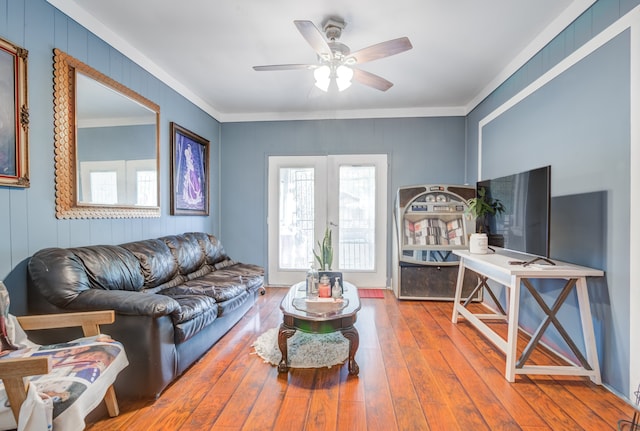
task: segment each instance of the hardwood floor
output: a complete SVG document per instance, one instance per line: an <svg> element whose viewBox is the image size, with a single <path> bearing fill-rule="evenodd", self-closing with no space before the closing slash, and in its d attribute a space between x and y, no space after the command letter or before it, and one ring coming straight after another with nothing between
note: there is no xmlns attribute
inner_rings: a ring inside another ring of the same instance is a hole
<svg viewBox="0 0 640 431"><path fill-rule="evenodd" d="M292 369L288 375L279 375L276 368L264 362L252 352L252 344L261 333L280 324L279 304L288 289L267 287L267 294L259 299L258 304L198 362L165 391L157 401L120 401L121 415L115 418L101 417L88 423L87 430L174 430L178 431L235 430L412 430L615 430L619 419L630 419L634 409L612 393L582 377L516 376L516 383L508 383L504 377L505 356L464 321L456 325L450 323L452 304L446 302L399 301L387 290L384 299L363 299L356 326L360 334L360 345L356 357L361 369L358 377L349 377L346 365L325 369ZM532 354L532 362L550 361L542 351Z"/></svg>

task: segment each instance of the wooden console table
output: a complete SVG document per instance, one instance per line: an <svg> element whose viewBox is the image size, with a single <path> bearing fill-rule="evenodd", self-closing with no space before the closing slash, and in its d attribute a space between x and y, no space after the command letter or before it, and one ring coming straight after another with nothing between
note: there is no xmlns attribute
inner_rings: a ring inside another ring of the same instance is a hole
<svg viewBox="0 0 640 431"><path fill-rule="evenodd" d="M534 374L588 376L595 384L602 384L586 280L590 276L604 276L603 271L553 260L557 265L526 265L509 263L519 260L500 252L485 254L473 254L466 250L454 250L460 261L452 319L452 323L457 323L458 317L462 316L506 354L506 367L505 378L510 382L515 382L515 374ZM496 300L487 282L490 279L507 287L508 307L506 313L496 299L497 312L489 314L475 314L466 308L470 301L463 302L462 291L465 269L473 270L479 277L478 289L484 289ZM550 324L553 324L578 360L579 364L558 366L544 365L524 365L537 345ZM519 358L517 356L518 317L522 284L528 290L545 313L546 317L535 332ZM557 318L556 314L574 287L577 293L586 357L586 359ZM531 282L532 279L565 279L566 283L552 306L549 307ZM482 321L495 319L505 320L508 326L506 340Z"/></svg>

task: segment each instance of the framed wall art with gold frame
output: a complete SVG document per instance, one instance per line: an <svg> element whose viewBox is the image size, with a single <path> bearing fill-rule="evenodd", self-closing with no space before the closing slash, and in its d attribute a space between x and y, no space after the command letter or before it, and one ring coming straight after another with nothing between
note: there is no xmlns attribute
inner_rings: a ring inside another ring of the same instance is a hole
<svg viewBox="0 0 640 431"><path fill-rule="evenodd" d="M0 37L0 186L21 187L29 187L28 138L29 113L27 91L27 63L28 51Z"/></svg>

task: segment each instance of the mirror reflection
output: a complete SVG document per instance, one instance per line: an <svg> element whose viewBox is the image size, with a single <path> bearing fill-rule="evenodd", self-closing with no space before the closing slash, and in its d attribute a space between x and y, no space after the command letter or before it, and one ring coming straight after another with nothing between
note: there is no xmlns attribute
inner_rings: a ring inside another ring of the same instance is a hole
<svg viewBox="0 0 640 431"><path fill-rule="evenodd" d="M78 196L78 203L136 206L157 206L156 126L155 112L85 75L81 73L76 73L77 179L79 185Z"/></svg>
<svg viewBox="0 0 640 431"><path fill-rule="evenodd" d="M55 148L56 218L110 218L159 217L159 106L128 88L60 50L54 49L54 134Z"/></svg>

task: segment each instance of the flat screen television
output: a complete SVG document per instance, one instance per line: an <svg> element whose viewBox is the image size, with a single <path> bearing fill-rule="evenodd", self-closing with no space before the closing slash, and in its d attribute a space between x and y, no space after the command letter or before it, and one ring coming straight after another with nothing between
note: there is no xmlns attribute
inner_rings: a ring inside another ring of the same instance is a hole
<svg viewBox="0 0 640 431"><path fill-rule="evenodd" d="M488 215L484 221L485 227L488 228L489 246L493 246L543 257L549 257L550 219L550 165L524 172L493 179L484 180L477 183L477 190L484 188L488 197L500 200L505 209L502 214Z"/></svg>

